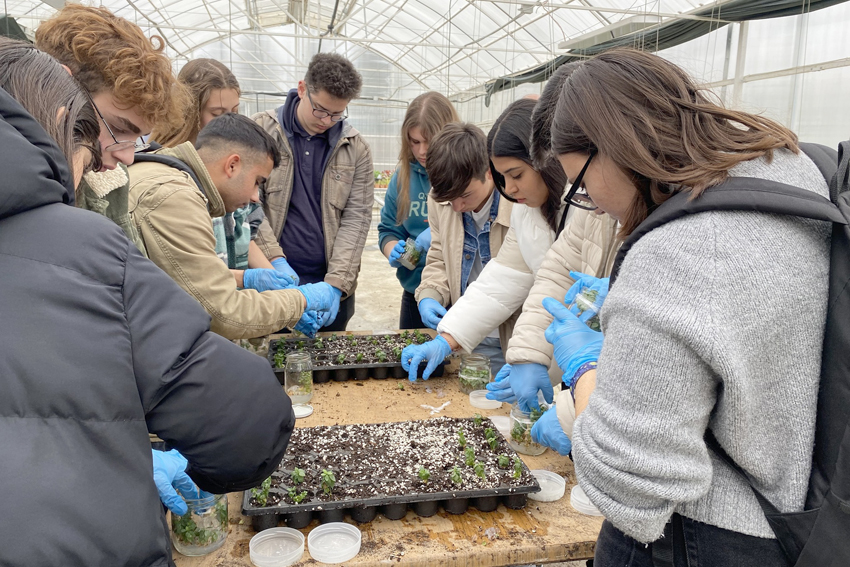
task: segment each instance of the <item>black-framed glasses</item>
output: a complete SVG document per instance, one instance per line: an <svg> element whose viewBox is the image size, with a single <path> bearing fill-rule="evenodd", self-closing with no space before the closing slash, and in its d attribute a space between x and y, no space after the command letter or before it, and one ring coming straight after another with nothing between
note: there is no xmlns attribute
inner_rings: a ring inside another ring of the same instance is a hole
<svg viewBox="0 0 850 567"><path fill-rule="evenodd" d="M330 117L332 122L341 122L347 118L347 114L335 114L323 109L317 108L315 104L314 104L310 95L310 89L308 84L305 89L312 111L313 116L320 119Z"/></svg>
<svg viewBox="0 0 850 567"><path fill-rule="evenodd" d="M134 152L138 152L143 151L149 148L150 144L146 143L141 136L136 140L131 141L129 140L119 141L116 137L108 123L95 103L90 99L93 107L112 138L114 142L101 149L105 152L119 151L131 148L134 148Z"/></svg>
<svg viewBox="0 0 850 567"><path fill-rule="evenodd" d="M571 187L567 195L567 201L572 205L582 209L591 211L598 209L597 205L593 203L585 188L581 186L585 173L597 151L593 150L588 158L586 162L574 181L572 182Z"/></svg>

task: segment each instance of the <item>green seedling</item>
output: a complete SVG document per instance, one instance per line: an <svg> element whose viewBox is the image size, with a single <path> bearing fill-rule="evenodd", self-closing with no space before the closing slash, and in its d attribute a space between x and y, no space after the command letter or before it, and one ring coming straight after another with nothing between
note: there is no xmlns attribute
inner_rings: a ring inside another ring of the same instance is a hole
<svg viewBox="0 0 850 567"><path fill-rule="evenodd" d="M483 417L480 413L475 413L473 416L473 421L475 426L481 426L483 422Z"/></svg>
<svg viewBox="0 0 850 567"><path fill-rule="evenodd" d="M355 357L355 359L357 363L361 363L362 362L364 358L364 354L362 353L357 353Z"/></svg>
<svg viewBox="0 0 850 567"><path fill-rule="evenodd" d="M405 330L401 335L401 338L404 339L408 339L410 335L409 331Z"/></svg>
<svg viewBox="0 0 850 567"><path fill-rule="evenodd" d="M272 480L273 478L269 477L263 481L260 486L251 489L251 495L255 500L259 506L265 506L267 503Z"/></svg>
<svg viewBox="0 0 850 567"><path fill-rule="evenodd" d="M489 445L491 450L495 452L497 451L497 446L498 448L499 443L497 438L496 439L495 437L487 439L488 446Z"/></svg>
<svg viewBox="0 0 850 567"><path fill-rule="evenodd" d="M381 350L377 350L376 353L375 353L379 363L383 363L386 362L387 358L385 351Z"/></svg>
<svg viewBox="0 0 850 567"><path fill-rule="evenodd" d="M481 462L476 460L473 465L473 470L476 476L480 477L481 479L485 479L485 467Z"/></svg>
<svg viewBox="0 0 850 567"><path fill-rule="evenodd" d="M207 528L200 528L192 518L193 514L189 513L178 517L173 523L173 531L175 535L179 540L188 545L202 547L210 545L226 536L228 522L227 513L224 503L220 503L215 506L214 513L219 527Z"/></svg>
<svg viewBox="0 0 850 567"><path fill-rule="evenodd" d="M404 384L402 382L398 382L397 385L397 389L403 391L405 390Z"/></svg>
<svg viewBox="0 0 850 567"><path fill-rule="evenodd" d="M506 455L499 455L497 461L498 467L504 469L505 469L509 468L510 464L510 458Z"/></svg>
<svg viewBox="0 0 850 567"><path fill-rule="evenodd" d="M289 488L287 493L289 497L290 497L294 504L300 504L307 496L307 491L303 491L299 493L295 487Z"/></svg>
<svg viewBox="0 0 850 567"><path fill-rule="evenodd" d="M496 436L495 432L492 427L491 429L489 427L484 430L484 434L486 439L491 439L496 438Z"/></svg>
<svg viewBox="0 0 850 567"><path fill-rule="evenodd" d="M459 382L461 389L465 394L475 390L485 389L487 384L490 382L490 370L488 369L475 370L467 368L463 368L459 374Z"/></svg>
<svg viewBox="0 0 850 567"><path fill-rule="evenodd" d="M577 298L574 304L580 316L591 307L597 300L599 291L594 289L586 288L581 291L579 295L584 301L578 298ZM586 324L592 329L596 331L601 331L601 326L598 313L586 321Z"/></svg>
<svg viewBox="0 0 850 567"><path fill-rule="evenodd" d="M298 341L296 345L298 351L299 350L304 350L305 346L305 345L304 341Z"/></svg>
<svg viewBox="0 0 850 567"><path fill-rule="evenodd" d="M539 409L532 409L529 415L530 423L518 421L515 422L511 430L511 437L517 444L525 446L532 446L535 444L531 436L531 429L533 425L545 412L545 410Z"/></svg>
<svg viewBox="0 0 850 567"><path fill-rule="evenodd" d="M323 469L320 476L321 478L321 485L323 490L326 495L330 495L335 485L336 479L333 472L327 469Z"/></svg>
<svg viewBox="0 0 850 567"><path fill-rule="evenodd" d="M339 336L335 333L333 333L330 338L332 341L336 341L338 337Z"/></svg>
<svg viewBox="0 0 850 567"><path fill-rule="evenodd" d="M304 482L306 474L304 470L296 467L291 474L291 479L294 484L298 485Z"/></svg>
<svg viewBox="0 0 850 567"><path fill-rule="evenodd" d="M357 341L357 337L354 335L350 335L348 338L351 345L355 345Z"/></svg>
<svg viewBox="0 0 850 567"><path fill-rule="evenodd" d="M464 451L465 463L468 466L473 466L475 461L475 455L474 451L471 447L467 447Z"/></svg>
<svg viewBox="0 0 850 567"><path fill-rule="evenodd" d="M462 485L462 476L460 471L457 466L454 466L451 471L450 475L450 479L454 484L458 485Z"/></svg>
<svg viewBox="0 0 850 567"><path fill-rule="evenodd" d="M373 336L369 341L373 346L377 346L379 343L378 339L377 338Z"/></svg>
<svg viewBox="0 0 850 567"><path fill-rule="evenodd" d="M427 468L423 467L420 466L418 473L418 476L422 481L426 483L429 481L431 474Z"/></svg>
<svg viewBox="0 0 850 567"><path fill-rule="evenodd" d="M399 347L394 347L392 351L395 358L400 360L401 358L403 348Z"/></svg>
<svg viewBox="0 0 850 567"><path fill-rule="evenodd" d="M323 349L324 347L323 339L321 338L316 338L314 342L314 347L318 349Z"/></svg>
<svg viewBox="0 0 850 567"><path fill-rule="evenodd" d="M341 365L345 363L345 358L346 358L344 354L339 354L336 359L338 365Z"/></svg>
<svg viewBox="0 0 850 567"><path fill-rule="evenodd" d="M513 465L513 470L512 479L519 479L522 474L522 464L519 458L514 458Z"/></svg>
<svg viewBox="0 0 850 567"><path fill-rule="evenodd" d="M463 428L460 428L458 432L458 441L461 448L465 447L467 443L464 432Z"/></svg>
<svg viewBox="0 0 850 567"><path fill-rule="evenodd" d="M278 344L278 346L273 358L275 368L285 368L286 360L286 354L282 346L283 345Z"/></svg>

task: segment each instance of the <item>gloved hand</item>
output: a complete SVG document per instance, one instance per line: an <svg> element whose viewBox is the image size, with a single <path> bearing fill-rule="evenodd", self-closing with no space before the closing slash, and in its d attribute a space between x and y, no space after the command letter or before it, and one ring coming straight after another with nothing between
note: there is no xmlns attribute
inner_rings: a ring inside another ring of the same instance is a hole
<svg viewBox="0 0 850 567"><path fill-rule="evenodd" d="M300 283L300 279L296 272L291 267L286 259L282 257L279 257L272 261L271 263L275 270L284 274L290 277L293 281L295 286L296 286Z"/></svg>
<svg viewBox="0 0 850 567"><path fill-rule="evenodd" d="M516 396L510 386L509 376L511 371L511 364L504 364L495 377L493 382L487 384L485 388L489 391L486 395L487 399L499 401L507 403L512 403L516 401Z"/></svg>
<svg viewBox="0 0 850 567"><path fill-rule="evenodd" d="M525 412L529 412L533 409L540 409L538 401L538 391L542 391L545 402L552 405L554 398L554 391L550 381L548 369L541 364L535 363L513 364L509 376L510 387L517 399L518 408Z"/></svg>
<svg viewBox="0 0 850 567"><path fill-rule="evenodd" d="M320 327L319 317L316 311L305 311L300 319L294 328L298 331L310 338L314 338L316 333Z"/></svg>
<svg viewBox="0 0 850 567"><path fill-rule="evenodd" d="M436 330L440 321L447 311L440 303L433 299L429 298L425 298L418 302L418 307L422 321L429 328Z"/></svg>
<svg viewBox="0 0 850 567"><path fill-rule="evenodd" d="M419 345L409 345L404 348L401 355L402 365L403 369L408 371L410 381L415 381L420 363L426 360L427 364L422 376L422 380L427 380L439 364L445 360L445 358L451 354L452 350L447 341L440 336L433 340Z"/></svg>
<svg viewBox="0 0 850 567"><path fill-rule="evenodd" d="M153 465L153 477L161 500L172 513L179 515L185 515L188 511L188 507L177 491L178 489L186 498L195 499L208 495L208 493L199 490L185 471L188 464L187 460L176 450L165 452L152 449Z"/></svg>
<svg viewBox="0 0 850 567"><path fill-rule="evenodd" d="M420 262L422 262L424 258L426 253L430 247L431 243L431 231L430 227L423 231L416 237L415 242L416 246L420 251L421 255L420 258Z"/></svg>
<svg viewBox="0 0 850 567"><path fill-rule="evenodd" d="M391 251L388 258L390 267L397 268L403 266L398 259L404 254L406 246L406 242L403 240L399 240Z"/></svg>
<svg viewBox="0 0 850 567"><path fill-rule="evenodd" d="M318 328L320 329L324 327L329 324L328 321L330 318L330 312L316 312L317 318Z"/></svg>
<svg viewBox="0 0 850 567"><path fill-rule="evenodd" d="M542 305L555 318L545 332L545 339L554 345L554 357L564 374L564 381L568 383L584 363L597 361L603 344L603 334L590 328L562 304L555 299L547 297L543 299ZM570 297L571 288L565 299Z"/></svg>
<svg viewBox="0 0 850 567"><path fill-rule="evenodd" d="M295 288L304 295L307 303L304 311L321 311L334 312L334 318L339 306L339 298L338 291L329 284L322 282L302 285Z"/></svg>
<svg viewBox="0 0 850 567"><path fill-rule="evenodd" d="M342 293L342 291L330 285L330 289L333 295L333 303L328 311L326 321L323 326L327 326L332 324L335 320L338 314Z"/></svg>
<svg viewBox="0 0 850 567"><path fill-rule="evenodd" d="M276 270L258 268L256 269L246 269L243 273L243 288L247 288L254 289L261 292L266 291L294 288L297 284L289 276Z"/></svg>
<svg viewBox="0 0 850 567"><path fill-rule="evenodd" d="M609 290L609 278L598 278L574 271L570 271L570 276L576 281L566 294L564 300L567 307L575 301L575 297L582 291L588 288L597 291L597 296L594 302L597 306L602 306ZM591 310L587 310L580 315L577 307L573 306L571 310L574 314L578 315L580 320L585 323L597 314Z"/></svg>
<svg viewBox="0 0 850 567"><path fill-rule="evenodd" d="M564 431L558 419L554 404L533 424L531 431L531 436L533 441L541 445L549 447L553 449L563 456L567 456L571 451L571 441Z"/></svg>

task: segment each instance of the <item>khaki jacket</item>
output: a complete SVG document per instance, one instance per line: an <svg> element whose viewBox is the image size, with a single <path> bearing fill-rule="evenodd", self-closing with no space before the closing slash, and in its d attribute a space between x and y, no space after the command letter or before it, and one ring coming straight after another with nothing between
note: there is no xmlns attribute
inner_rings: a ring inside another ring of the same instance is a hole
<svg viewBox="0 0 850 567"><path fill-rule="evenodd" d="M333 149L322 179L322 214L327 263L327 271L324 281L341 290L344 299L355 291L362 254L370 227L374 193L374 174L371 150L355 128L346 123L340 139ZM294 163L292 152L287 136L278 122L275 109L251 117L276 141L281 154L281 164L272 172L260 194L266 219L261 225L255 241L268 258L284 255L279 245L279 239L285 224L293 185Z"/></svg>
<svg viewBox="0 0 850 567"><path fill-rule="evenodd" d="M437 203L429 194L428 201L428 219L432 238L420 284L415 293L415 298L417 302L424 298L432 298L445 307L456 304L461 296L461 279L464 232L462 214L454 212L449 203ZM513 204L503 197L499 203L496 219L492 222L489 235L490 241L491 263L497 257L510 228L510 221ZM518 311L498 327L503 351L508 343ZM473 348L477 345L462 345L466 348Z"/></svg>
<svg viewBox="0 0 850 567"><path fill-rule="evenodd" d="M211 330L229 339L251 338L266 335L287 326L293 326L303 314L303 295L296 290L269 291L261 293L251 289L238 289L232 273L216 254L211 218L225 215L224 204L203 163L190 142L156 152L178 158L191 167L203 185L203 194L188 174L161 163L136 163L129 168L130 181L129 206L130 215L145 244L150 259L199 302L212 317Z"/></svg>

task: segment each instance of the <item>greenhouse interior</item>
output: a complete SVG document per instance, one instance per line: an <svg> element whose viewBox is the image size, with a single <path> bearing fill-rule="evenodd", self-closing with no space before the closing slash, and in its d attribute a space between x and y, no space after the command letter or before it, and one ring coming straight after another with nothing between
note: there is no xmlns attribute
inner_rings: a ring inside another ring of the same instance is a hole
<svg viewBox="0 0 850 567"><path fill-rule="evenodd" d="M0 565L15 567L275 567L339 564L352 566L769 567L850 566L850 171L850 1L828 0L3 0L0 21L0 478Z"/></svg>

